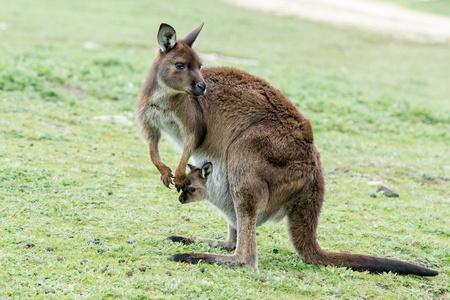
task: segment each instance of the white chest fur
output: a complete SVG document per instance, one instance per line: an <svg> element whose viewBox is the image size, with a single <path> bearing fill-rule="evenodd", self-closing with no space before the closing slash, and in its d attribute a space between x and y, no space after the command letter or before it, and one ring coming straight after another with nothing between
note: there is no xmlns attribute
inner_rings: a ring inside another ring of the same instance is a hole
<svg viewBox="0 0 450 300"><path fill-rule="evenodd" d="M172 111L165 109L155 105L151 105L147 110L145 115L148 121L155 126L155 127L168 134L168 136L178 144L178 146L182 146L183 140L181 133L180 126L180 122L179 120Z"/></svg>
<svg viewBox="0 0 450 300"><path fill-rule="evenodd" d="M181 92L172 89L166 85L160 80L158 78L158 86L149 98L149 105L146 110L145 115L148 121L156 127L168 134L168 135L178 146L182 147L183 141L180 128L181 128L181 123L173 111L169 109L171 100L177 94Z"/></svg>

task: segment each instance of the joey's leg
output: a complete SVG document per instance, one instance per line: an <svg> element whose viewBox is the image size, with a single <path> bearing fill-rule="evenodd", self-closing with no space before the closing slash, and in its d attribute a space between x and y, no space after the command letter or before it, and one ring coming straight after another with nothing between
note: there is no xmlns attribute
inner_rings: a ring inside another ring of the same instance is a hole
<svg viewBox="0 0 450 300"><path fill-rule="evenodd" d="M192 244L196 241L209 244L210 246L217 247L221 248L227 251L231 251L235 250L236 246L237 231L229 223L228 226L228 238L225 240L208 239L206 238L191 237L171 236L166 239L173 241L174 242L180 242L186 245Z"/></svg>
<svg viewBox="0 0 450 300"><path fill-rule="evenodd" d="M256 245L256 231L257 205L259 201L267 201L268 193L267 185L263 183L258 183L253 189L250 185L256 181L254 179L251 183L244 180L240 182L239 186L231 187L233 199L235 203L237 222L237 240L235 253L232 255L219 255L203 253L182 253L173 255L169 259L175 261L193 263L197 263L201 262L231 266L242 266L251 267L257 270L258 267ZM250 176L249 178L255 178Z"/></svg>

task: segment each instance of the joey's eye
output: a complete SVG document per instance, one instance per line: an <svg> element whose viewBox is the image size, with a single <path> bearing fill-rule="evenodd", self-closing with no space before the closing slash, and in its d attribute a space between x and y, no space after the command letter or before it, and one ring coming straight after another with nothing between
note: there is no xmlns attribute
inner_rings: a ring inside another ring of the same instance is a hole
<svg viewBox="0 0 450 300"><path fill-rule="evenodd" d="M175 65L177 69L181 70L185 68L185 64L180 62L176 62L178 63L175 63Z"/></svg>
<svg viewBox="0 0 450 300"><path fill-rule="evenodd" d="M191 192L191 194L195 192L197 190L194 188L189 188L188 190L190 194Z"/></svg>

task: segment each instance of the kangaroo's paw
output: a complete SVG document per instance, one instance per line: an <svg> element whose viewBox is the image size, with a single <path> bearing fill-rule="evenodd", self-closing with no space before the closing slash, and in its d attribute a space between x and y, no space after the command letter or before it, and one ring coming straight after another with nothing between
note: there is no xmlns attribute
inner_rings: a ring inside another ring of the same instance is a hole
<svg viewBox="0 0 450 300"><path fill-rule="evenodd" d="M232 255L219 255L203 253L181 253L170 256L168 259L177 262L182 262L194 264L201 263L215 264L228 266L231 267L245 266L252 267L252 265L244 262Z"/></svg>
<svg viewBox="0 0 450 300"><path fill-rule="evenodd" d="M195 242L196 238L188 238L180 236L170 236L165 239L167 240L171 240L169 241L183 243L184 245L188 245L194 243L194 240Z"/></svg>
<svg viewBox="0 0 450 300"><path fill-rule="evenodd" d="M173 182L172 178L174 178L169 168L169 171L161 175L161 179L164 185L168 188L170 188L170 185L174 183Z"/></svg>

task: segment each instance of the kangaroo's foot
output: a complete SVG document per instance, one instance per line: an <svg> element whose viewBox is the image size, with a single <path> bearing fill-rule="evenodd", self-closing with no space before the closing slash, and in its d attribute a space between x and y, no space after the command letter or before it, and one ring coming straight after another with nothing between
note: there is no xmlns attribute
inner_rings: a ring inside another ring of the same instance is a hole
<svg viewBox="0 0 450 300"><path fill-rule="evenodd" d="M171 236L166 238L166 240L169 240L173 242L179 242L184 244L185 245L189 245L195 242L196 241L209 244L209 245L213 247L217 247L229 252L230 252L234 251L236 247L236 243L235 241L231 239L223 240L209 239L203 238L189 237L175 236Z"/></svg>
<svg viewBox="0 0 450 300"><path fill-rule="evenodd" d="M193 244L196 239L195 237L187 238L188 237L176 236L170 236L165 239L167 240L171 240L169 241L183 243L185 245Z"/></svg>
<svg viewBox="0 0 450 300"><path fill-rule="evenodd" d="M240 267L242 266L247 267L251 267L257 270L257 265L252 261L242 256L236 255L220 255L204 253L179 253L167 258L170 260L177 262L182 262L194 264L201 263L215 264L228 266L231 267Z"/></svg>

